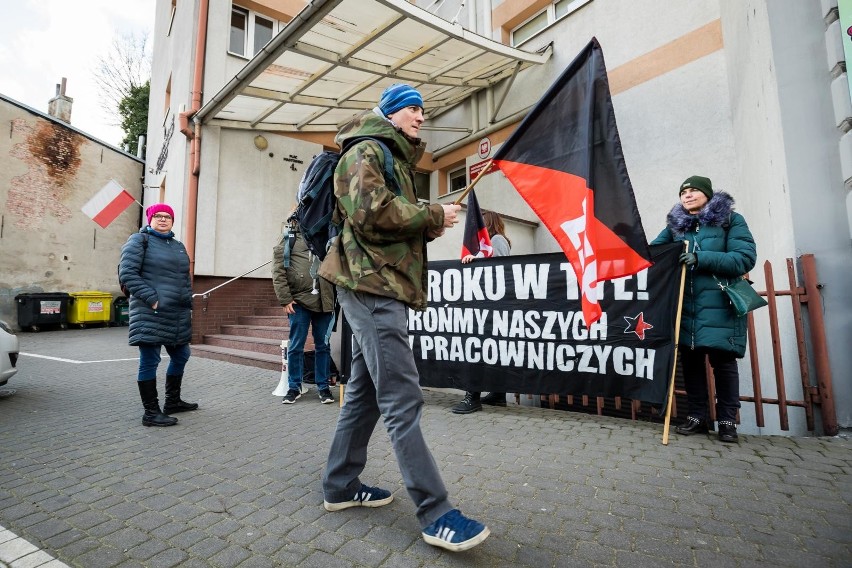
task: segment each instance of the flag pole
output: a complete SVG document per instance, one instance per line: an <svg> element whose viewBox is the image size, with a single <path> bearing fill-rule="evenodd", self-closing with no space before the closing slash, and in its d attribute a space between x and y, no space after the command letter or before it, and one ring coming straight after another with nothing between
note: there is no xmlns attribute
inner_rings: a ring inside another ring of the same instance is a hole
<svg viewBox="0 0 852 568"><path fill-rule="evenodd" d="M664 426L662 442L663 445L668 445L671 414L674 396L675 377L677 365L678 352L680 329L683 301L683 295L685 287L686 264L681 264L681 271L680 286L678 308L675 323L675 345L674 354L667 400L667 405L664 422ZM684 241L684 252L687 252L689 246L688 241Z"/></svg>
<svg viewBox="0 0 852 568"><path fill-rule="evenodd" d="M483 176L488 172L492 165L494 160L492 158L482 170L480 174L466 187L462 193L452 204L460 205L463 200Z"/></svg>

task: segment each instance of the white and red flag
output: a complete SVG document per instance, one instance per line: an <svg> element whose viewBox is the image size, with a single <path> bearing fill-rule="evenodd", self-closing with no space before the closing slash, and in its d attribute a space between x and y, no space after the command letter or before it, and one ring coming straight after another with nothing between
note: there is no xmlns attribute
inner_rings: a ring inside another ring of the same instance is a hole
<svg viewBox="0 0 852 568"><path fill-rule="evenodd" d="M131 204L135 201L134 197L128 192L117 182L112 179L82 207L82 211L90 218L103 228L105 228L114 220Z"/></svg>

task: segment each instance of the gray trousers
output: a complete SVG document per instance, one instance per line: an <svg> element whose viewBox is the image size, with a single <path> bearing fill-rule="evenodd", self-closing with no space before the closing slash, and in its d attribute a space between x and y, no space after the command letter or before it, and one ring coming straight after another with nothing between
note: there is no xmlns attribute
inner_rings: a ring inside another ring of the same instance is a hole
<svg viewBox="0 0 852 568"><path fill-rule="evenodd" d="M352 499L363 483L358 479L366 464L368 443L379 418L383 417L407 491L415 505L418 520L423 529L453 508L447 498L447 491L432 455L423 437L420 426L423 398L413 354L408 341L406 305L394 299L338 288L338 299L355 338L350 375L345 390L344 403L339 416L323 480L323 491L326 502L339 502Z"/></svg>

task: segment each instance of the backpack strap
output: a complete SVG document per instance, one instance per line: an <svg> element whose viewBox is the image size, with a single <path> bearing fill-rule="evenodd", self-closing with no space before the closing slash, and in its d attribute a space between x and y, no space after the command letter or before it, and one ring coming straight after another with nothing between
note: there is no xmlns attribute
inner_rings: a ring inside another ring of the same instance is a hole
<svg viewBox="0 0 852 568"><path fill-rule="evenodd" d="M297 231L292 231L289 225L285 229L282 236L282 241L284 246L283 253L283 262L282 264L284 268L289 268L290 264L291 252L293 249L297 235Z"/></svg>
<svg viewBox="0 0 852 568"><path fill-rule="evenodd" d="M384 177L387 185L389 181L390 188L396 196L401 196L402 190L399 181L394 174L393 167L393 156L387 145L380 139L368 136L360 136L348 140L341 152L341 157L353 147L360 142L369 140L379 145L382 150L384 159Z"/></svg>

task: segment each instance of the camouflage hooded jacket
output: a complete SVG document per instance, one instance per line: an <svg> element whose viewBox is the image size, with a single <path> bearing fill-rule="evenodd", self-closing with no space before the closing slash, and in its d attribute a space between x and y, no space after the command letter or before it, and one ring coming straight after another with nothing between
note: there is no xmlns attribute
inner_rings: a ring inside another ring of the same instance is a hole
<svg viewBox="0 0 852 568"><path fill-rule="evenodd" d="M402 192L398 197L384 182L384 153L376 143L368 140L356 143L341 158L335 172L335 195L338 203L332 220L336 223L344 222L341 231L322 264L319 273L325 279L346 289L394 298L416 309L426 309L426 231L443 227L444 213L440 204L425 205L417 202L412 170L424 151L426 145L419 141L415 143L398 131L391 122L372 111L364 111L341 129L335 140L341 148L349 138L367 136L381 139L391 151L394 161L393 170Z"/></svg>

